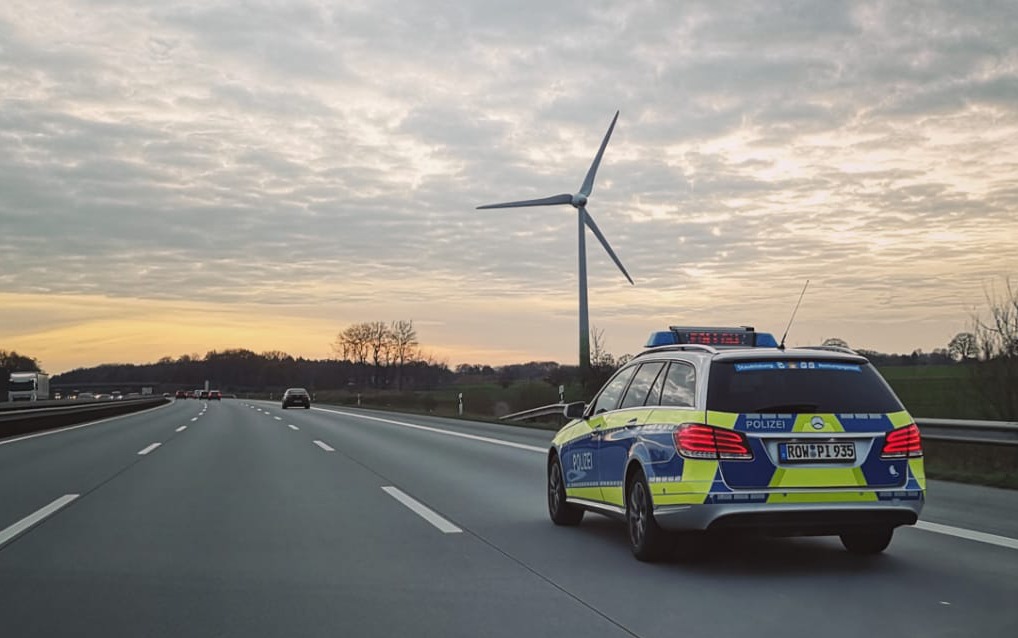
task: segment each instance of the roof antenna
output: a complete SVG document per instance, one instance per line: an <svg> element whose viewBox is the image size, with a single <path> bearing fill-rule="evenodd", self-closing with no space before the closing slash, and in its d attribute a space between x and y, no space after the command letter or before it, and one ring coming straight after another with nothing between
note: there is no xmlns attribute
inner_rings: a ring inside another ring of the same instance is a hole
<svg viewBox="0 0 1018 638"><path fill-rule="evenodd" d="M780 343L777 349L784 350L785 348L785 342L786 338L804 295L810 281L807 279L801 293L798 301L794 309Z"/></svg>

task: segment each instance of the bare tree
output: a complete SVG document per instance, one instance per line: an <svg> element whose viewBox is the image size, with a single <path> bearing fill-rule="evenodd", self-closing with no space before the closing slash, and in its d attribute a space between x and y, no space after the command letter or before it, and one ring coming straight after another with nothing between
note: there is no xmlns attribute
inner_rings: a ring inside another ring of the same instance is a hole
<svg viewBox="0 0 1018 638"><path fill-rule="evenodd" d="M333 352L344 359L363 365L367 360L369 353L369 344L371 332L369 323L359 323L349 326L337 335L336 341L332 345Z"/></svg>
<svg viewBox="0 0 1018 638"><path fill-rule="evenodd" d="M963 332L958 334L949 342L947 350L950 357L956 361L963 361L976 359L979 355L979 350L978 341L975 334L971 332Z"/></svg>
<svg viewBox="0 0 1018 638"><path fill-rule="evenodd" d="M402 391L403 373L404 366L412 361L416 355L419 344L416 331L413 326L413 320L398 320L391 323L390 330L393 358L398 366L397 375L397 388Z"/></svg>
<svg viewBox="0 0 1018 638"><path fill-rule="evenodd" d="M386 323L382 321L375 321L367 324L369 337L368 344L371 353L374 366L374 385L379 388L382 384L382 365L388 357L388 349L391 343L390 332Z"/></svg>
<svg viewBox="0 0 1018 638"><path fill-rule="evenodd" d="M986 293L989 315L985 320L982 316L975 316L975 335L979 353L983 361L974 371L973 380L978 390L984 398L995 418L1008 419L1018 419L1018 331L1018 292L1007 278L1005 282L1005 292L999 295L994 289Z"/></svg>

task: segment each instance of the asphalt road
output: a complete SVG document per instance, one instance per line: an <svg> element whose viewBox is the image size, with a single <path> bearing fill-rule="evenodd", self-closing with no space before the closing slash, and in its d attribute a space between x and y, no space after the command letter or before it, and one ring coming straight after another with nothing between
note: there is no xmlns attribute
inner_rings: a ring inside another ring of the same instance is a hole
<svg viewBox="0 0 1018 638"><path fill-rule="evenodd" d="M0 442L0 636L634 636L1018 636L1018 492L933 482L923 520L930 528L900 530L887 554L864 560L844 552L836 539L765 539L715 542L693 563L640 564L630 554L622 524L589 514L579 528L556 528L547 518L544 491L544 454L551 432L340 408L282 410L275 403L228 400L208 404L181 400L162 408L33 438Z"/></svg>

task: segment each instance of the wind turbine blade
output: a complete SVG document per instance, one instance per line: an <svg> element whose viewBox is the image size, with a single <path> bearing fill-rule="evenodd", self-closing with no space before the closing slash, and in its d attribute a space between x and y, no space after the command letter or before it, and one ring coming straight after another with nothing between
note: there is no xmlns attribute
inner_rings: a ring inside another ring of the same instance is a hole
<svg viewBox="0 0 1018 638"><path fill-rule="evenodd" d="M567 204L572 202L572 194L561 194L553 196L539 199L519 201L486 205L478 206L477 209L484 209L507 208L554 205L561 204Z"/></svg>
<svg viewBox="0 0 1018 638"><path fill-rule="evenodd" d="M587 196L591 194L594 180L605 150L619 115L619 111L617 111L602 142L598 152L588 172L580 189L580 193Z"/></svg>
<svg viewBox="0 0 1018 638"><path fill-rule="evenodd" d="M610 245L585 208L581 208L585 223L597 238L615 263L628 280L630 284L635 285L634 282L620 260L614 252Z"/></svg>

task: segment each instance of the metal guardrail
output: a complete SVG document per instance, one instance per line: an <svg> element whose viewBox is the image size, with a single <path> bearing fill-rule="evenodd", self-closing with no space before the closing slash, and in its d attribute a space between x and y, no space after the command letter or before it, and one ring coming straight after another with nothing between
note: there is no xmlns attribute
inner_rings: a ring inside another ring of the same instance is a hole
<svg viewBox="0 0 1018 638"><path fill-rule="evenodd" d="M1018 422L964 420L925 418L917 418L916 422L920 429L921 435L925 440L994 445L1018 446Z"/></svg>
<svg viewBox="0 0 1018 638"><path fill-rule="evenodd" d="M119 400L75 401L68 405L63 402L59 405L54 405L50 402L40 402L34 405L18 404L14 408L9 404L0 413L0 438L44 430L57 428L101 418L139 411L165 403L170 400L161 396L155 397L145 397Z"/></svg>

